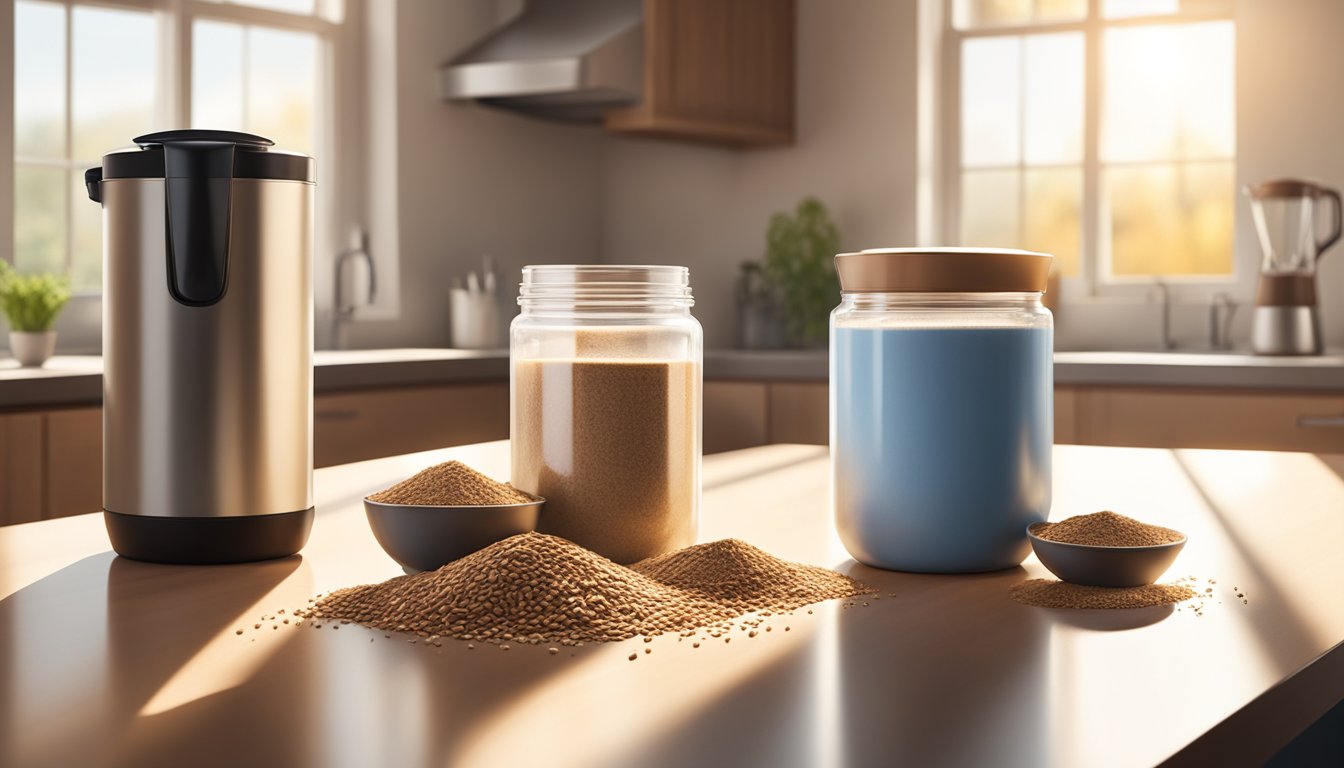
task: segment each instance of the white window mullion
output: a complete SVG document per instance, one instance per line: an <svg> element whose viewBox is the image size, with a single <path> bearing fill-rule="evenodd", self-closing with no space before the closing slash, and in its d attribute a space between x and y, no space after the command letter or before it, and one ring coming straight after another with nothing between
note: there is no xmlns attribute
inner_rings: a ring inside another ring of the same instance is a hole
<svg viewBox="0 0 1344 768"><path fill-rule="evenodd" d="M65 1L65 72L64 95L65 142L64 151L65 164L63 191L63 199L65 206L64 251L64 265L67 275L72 272L74 264L74 236L75 218L72 171L74 138L73 94L74 28L74 3L69 0Z"/></svg>
<svg viewBox="0 0 1344 768"><path fill-rule="evenodd" d="M13 224L15 202L13 195L16 165L15 160L14 109L15 99L15 56L11 55L0 56L0 105L4 105L0 112L0 180L9 180L0 184L0 260L13 260L14 231ZM6 41L8 50L12 51L15 38L15 2L0 3L0 40Z"/></svg>
<svg viewBox="0 0 1344 768"><path fill-rule="evenodd" d="M1086 288L1085 295L1096 296L1100 280L1100 271L1105 268L1103 256L1109 248L1103 241L1104 236L1101 218L1101 203L1104 194L1100 162L1100 131L1101 97L1103 84L1102 65L1101 0L1089 0L1089 8L1084 31L1085 72L1084 77L1084 156L1083 161L1082 220L1080 230L1079 276Z"/></svg>

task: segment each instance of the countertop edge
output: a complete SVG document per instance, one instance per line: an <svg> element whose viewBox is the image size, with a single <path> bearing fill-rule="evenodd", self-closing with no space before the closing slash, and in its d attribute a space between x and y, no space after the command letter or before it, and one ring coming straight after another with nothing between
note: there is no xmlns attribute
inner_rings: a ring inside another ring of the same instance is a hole
<svg viewBox="0 0 1344 768"><path fill-rule="evenodd" d="M1129 354L1058 352L1054 368L1055 385L1072 386L1229 389L1294 392L1328 392L1344 394L1344 364L1332 364L1331 359L1277 361L1236 356L1225 359L1199 355ZM424 386L508 380L508 350L473 351L410 349L349 352L319 352L314 369L315 394L362 389ZM59 358L54 362L71 368L25 372L12 368L0 368L0 410L95 405L102 400L101 361L92 356ZM829 356L823 351L755 351L713 350L704 353L704 378L710 382L825 383L829 380Z"/></svg>

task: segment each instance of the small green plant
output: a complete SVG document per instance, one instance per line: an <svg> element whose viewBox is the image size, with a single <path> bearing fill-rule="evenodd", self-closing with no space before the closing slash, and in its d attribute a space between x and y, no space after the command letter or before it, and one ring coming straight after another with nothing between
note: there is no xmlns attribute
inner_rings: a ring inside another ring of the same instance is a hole
<svg viewBox="0 0 1344 768"><path fill-rule="evenodd" d="M19 275L6 263L0 261L0 309L8 319L11 330L23 332L38 332L50 330L57 317L70 298L69 281L65 277L47 274Z"/></svg>
<svg viewBox="0 0 1344 768"><path fill-rule="evenodd" d="M829 314L839 298L839 281L834 269L833 258L839 249L840 241L838 230L823 204L810 196L801 201L792 214L778 213L771 217L766 234L766 252L762 270L766 281L782 307L788 339L795 345L807 346L826 340Z"/></svg>

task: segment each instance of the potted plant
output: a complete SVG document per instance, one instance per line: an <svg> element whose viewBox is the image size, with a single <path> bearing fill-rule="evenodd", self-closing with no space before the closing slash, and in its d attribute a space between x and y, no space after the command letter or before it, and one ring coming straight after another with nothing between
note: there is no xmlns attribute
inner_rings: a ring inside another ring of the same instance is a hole
<svg viewBox="0 0 1344 768"><path fill-rule="evenodd" d="M70 297L68 279L50 274L18 275L6 263L0 262L0 309L8 319L10 327L10 348L14 357L25 367L41 367L54 353L57 332L51 327Z"/></svg>
<svg viewBox="0 0 1344 768"><path fill-rule="evenodd" d="M759 268L761 290L778 306L785 337L790 345L797 347L823 346L827 339L829 313L838 301L839 285L833 262L840 245L838 230L823 204L815 198L804 198L792 213L778 213L771 217L767 230L765 257Z"/></svg>

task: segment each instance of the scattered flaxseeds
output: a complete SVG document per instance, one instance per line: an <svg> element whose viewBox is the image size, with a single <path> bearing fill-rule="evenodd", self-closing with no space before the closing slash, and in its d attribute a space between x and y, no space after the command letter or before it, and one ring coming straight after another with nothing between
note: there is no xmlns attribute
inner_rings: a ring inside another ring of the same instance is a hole
<svg viewBox="0 0 1344 768"><path fill-rule="evenodd" d="M1175 542L1185 538L1183 534L1172 529L1147 524L1110 511L1071 517L1059 522L1043 524L1032 531L1037 537L1055 542L1095 546L1128 547L1151 546Z"/></svg>
<svg viewBox="0 0 1344 768"><path fill-rule="evenodd" d="M367 497L372 501L391 504L429 505L438 506L499 505L532 502L535 498L505 483L499 483L458 461L450 461L430 467L407 479Z"/></svg>
<svg viewBox="0 0 1344 768"><path fill-rule="evenodd" d="M1121 609L1173 605L1196 597L1198 592L1181 584L1156 584L1123 588L1112 588L1080 585L1048 579L1032 579L1010 587L1010 596L1019 603L1047 608L1104 609Z"/></svg>

